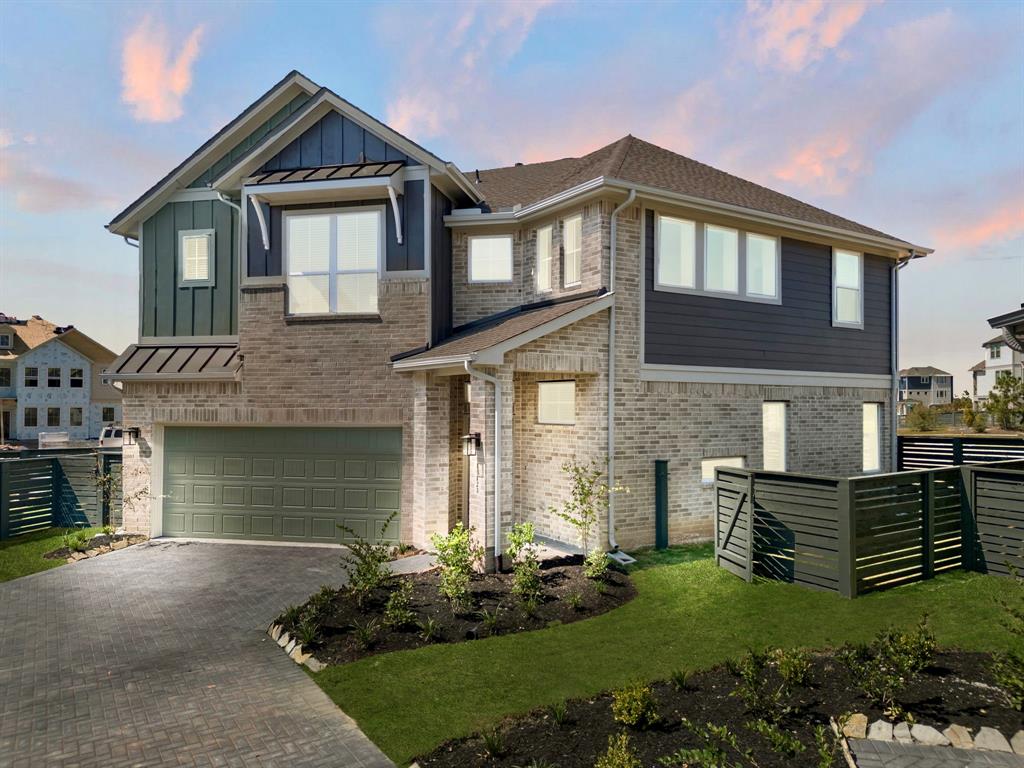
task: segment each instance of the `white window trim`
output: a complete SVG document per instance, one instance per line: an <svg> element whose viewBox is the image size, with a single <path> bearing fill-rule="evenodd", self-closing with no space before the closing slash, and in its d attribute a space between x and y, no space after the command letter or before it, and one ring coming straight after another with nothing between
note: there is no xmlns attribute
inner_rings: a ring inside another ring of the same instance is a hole
<svg viewBox="0 0 1024 768"><path fill-rule="evenodd" d="M84 389L85 383L85 371L83 367L78 369L69 369L68 386L70 388ZM78 378L73 375L74 370L79 370L83 373ZM79 387L74 387L73 380L78 379L80 383Z"/></svg>
<svg viewBox="0 0 1024 768"><path fill-rule="evenodd" d="M550 380L537 382L537 424L560 426L574 426L576 423L576 380L572 379L565 379L561 380ZM573 414L571 420L553 419L542 419L540 401L544 385L557 384L564 384L567 383L572 383L573 407Z"/></svg>
<svg viewBox="0 0 1024 768"><path fill-rule="evenodd" d="M466 260L467 282L471 284L510 284L514 282L515 276L515 245L513 235L507 233L505 234L477 235L472 235L468 237L467 243ZM510 277L506 279L489 280L483 279L474 279L472 272L472 244L474 240L488 240L491 239L508 239L510 246L510 265Z"/></svg>
<svg viewBox="0 0 1024 768"><path fill-rule="evenodd" d="M40 380L39 373L39 366L27 366L23 369L22 386L29 388L40 388L39 381ZM33 384L28 384L30 370L35 371L35 375L32 377L36 382Z"/></svg>
<svg viewBox="0 0 1024 768"><path fill-rule="evenodd" d="M2 333L0 336L0 349L10 349L13 345L13 335L10 333Z"/></svg>
<svg viewBox="0 0 1024 768"><path fill-rule="evenodd" d="M832 248L832 326L837 327L864 330L864 295L865 291L864 280L864 253L837 248ZM838 294L836 258L837 252L858 256L859 272L859 322L847 322L841 321L837 318L838 308Z"/></svg>
<svg viewBox="0 0 1024 768"><path fill-rule="evenodd" d="M330 252L327 272L296 272L293 276L328 276L328 311L322 312L293 314L289 310L286 316L305 318L323 316L354 317L379 316L380 285L384 269L384 258L386 230L385 205L373 206L350 206L312 209L286 210L282 212L282 255L283 277L287 288L288 278L294 274L289 270L288 236L288 220L295 217L367 212L373 212L378 215L377 260L376 270L378 298L378 312L337 312L337 283L335 276L345 274L368 274L372 271L366 269L350 270L341 270L337 268L337 219L331 219L329 242Z"/></svg>
<svg viewBox="0 0 1024 768"><path fill-rule="evenodd" d="M710 488L714 487L714 471L710 479L704 478L704 465L708 462L734 462L713 465L714 469L720 466L725 466L729 468L746 469L746 456L733 454L729 455L706 457L702 457L698 466L701 477L701 485L706 488ZM735 464L736 461L740 461L738 465Z"/></svg>
<svg viewBox="0 0 1024 768"><path fill-rule="evenodd" d="M63 369L56 366L51 366L46 369L47 373L46 377L47 381L46 389L63 388L64 386ZM53 378L56 378L58 382L57 386L52 386L49 381ZM55 370L58 372L56 377L51 376L51 371Z"/></svg>
<svg viewBox="0 0 1024 768"><path fill-rule="evenodd" d="M705 223L702 227L703 279L702 284L704 285L703 292L708 295L738 297L745 296L745 239L742 232L735 228L722 225ZM709 255L708 248L709 228L735 233L737 246L736 251L736 269L737 273L735 290L706 288Z"/></svg>
<svg viewBox="0 0 1024 768"><path fill-rule="evenodd" d="M788 403L785 401L764 401L762 405L762 465L766 471L775 471L784 472L788 471ZM764 426L764 418L769 406L781 406L782 420L782 444L781 449L782 467L769 469L765 465L766 446Z"/></svg>
<svg viewBox="0 0 1024 768"><path fill-rule="evenodd" d="M537 228L535 238L535 261L536 265L535 284L535 289L538 294L544 294L553 292L554 236L554 228L551 224ZM546 271L547 279L547 287L541 287L541 276L544 272L541 262L540 253L540 246L542 233L547 232L548 244L547 267Z"/></svg>
<svg viewBox="0 0 1024 768"><path fill-rule="evenodd" d="M567 289L581 286L582 282L583 252L583 217L582 213L577 213L563 218L561 222L561 249L562 274L563 288ZM565 235L567 222L578 220L580 223L580 227L578 266L579 279L572 282L567 282L568 269L566 269L567 259L567 252L565 246L566 239Z"/></svg>
<svg viewBox="0 0 1024 768"><path fill-rule="evenodd" d="M215 230L211 227L202 229L182 230L178 231L178 253L179 287L214 287L216 283L216 245ZM185 250L184 243L186 237L205 237L209 238L208 251L209 256L208 263L208 278L200 280L189 280L185 278Z"/></svg>
<svg viewBox="0 0 1024 768"><path fill-rule="evenodd" d="M63 426L63 409L58 406L46 406L46 427L50 428ZM50 423L50 411L57 411L57 424Z"/></svg>
<svg viewBox="0 0 1024 768"><path fill-rule="evenodd" d="M683 217L665 214L664 218L670 218L694 223L696 241L694 251L695 273L694 277L695 287L691 288L660 283L658 280L660 256L660 238L658 220L664 215L655 210L654 243L654 279L653 286L655 291L685 294L764 304L782 305L781 237L754 230L740 229L723 225L711 224L720 228L734 230L738 233L737 247L738 259L737 292L718 291L704 288L706 269L706 230L709 223ZM774 239L776 243L776 295L772 297L747 293L746 276L746 250L748 233Z"/></svg>

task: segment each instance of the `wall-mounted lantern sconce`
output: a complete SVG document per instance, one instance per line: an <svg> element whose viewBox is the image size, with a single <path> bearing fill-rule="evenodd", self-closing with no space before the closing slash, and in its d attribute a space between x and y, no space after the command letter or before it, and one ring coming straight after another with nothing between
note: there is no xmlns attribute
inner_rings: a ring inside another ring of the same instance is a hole
<svg viewBox="0 0 1024 768"><path fill-rule="evenodd" d="M125 426L122 430L123 445L135 445L140 435L140 427L131 427Z"/></svg>
<svg viewBox="0 0 1024 768"><path fill-rule="evenodd" d="M475 456L481 444L481 435L479 432L475 432L462 436L463 455L468 456Z"/></svg>

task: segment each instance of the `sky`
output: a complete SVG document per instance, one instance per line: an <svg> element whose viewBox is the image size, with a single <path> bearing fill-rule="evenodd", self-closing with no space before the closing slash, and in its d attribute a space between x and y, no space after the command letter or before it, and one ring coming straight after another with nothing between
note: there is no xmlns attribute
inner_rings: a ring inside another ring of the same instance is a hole
<svg viewBox="0 0 1024 768"><path fill-rule="evenodd" d="M668 3L616 2L216 3L0 3L0 311L24 317L34 314L77 327L118 352L137 338L137 252L102 226L290 70L296 68L465 170L580 155L629 133L936 251L901 272L900 366L933 365L953 373L958 391L969 387L968 367L982 359L981 343L994 335L985 320L1024 303L1024 0L991 2L798 2Z"/></svg>

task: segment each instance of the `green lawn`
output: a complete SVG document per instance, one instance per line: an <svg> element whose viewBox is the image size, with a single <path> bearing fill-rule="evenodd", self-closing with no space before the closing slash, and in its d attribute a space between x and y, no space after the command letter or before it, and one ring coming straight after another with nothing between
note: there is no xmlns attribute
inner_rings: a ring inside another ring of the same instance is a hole
<svg viewBox="0 0 1024 768"><path fill-rule="evenodd" d="M989 651L1007 647L1012 639L1000 626L992 598L1010 588L1009 580L961 572L946 574L934 580L850 600L781 583L747 583L713 565L705 549L681 548L669 553L642 552L642 566L633 573L639 596L629 604L593 619L534 632L386 654L327 669L313 676L321 687L400 766L447 739L473 733L506 716L570 698L591 695L637 678L664 679L676 668L704 669L757 645L825 647L866 639L888 624L912 625L926 612L941 645ZM677 564L656 565L675 558Z"/></svg>
<svg viewBox="0 0 1024 768"><path fill-rule="evenodd" d="M65 530L52 528L0 542L0 582L6 581L66 564L64 559L47 560L41 556L45 553L59 548L63 545L62 538ZM101 528L85 529L90 533L99 533Z"/></svg>

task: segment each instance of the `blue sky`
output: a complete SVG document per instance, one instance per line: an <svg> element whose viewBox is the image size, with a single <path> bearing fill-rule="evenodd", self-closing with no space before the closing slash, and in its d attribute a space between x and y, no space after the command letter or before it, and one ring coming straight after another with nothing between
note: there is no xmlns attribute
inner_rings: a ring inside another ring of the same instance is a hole
<svg viewBox="0 0 1024 768"><path fill-rule="evenodd" d="M136 338L137 252L103 230L104 223L292 68L298 69L465 169L577 155L630 133L891 233L935 248L937 253L903 271L901 365L937 365L954 373L963 390L969 366L981 359L979 344L993 334L984 320L1024 302L1024 3L1018 2L481 3L6 3L0 4L0 311L74 324L118 351Z"/></svg>

